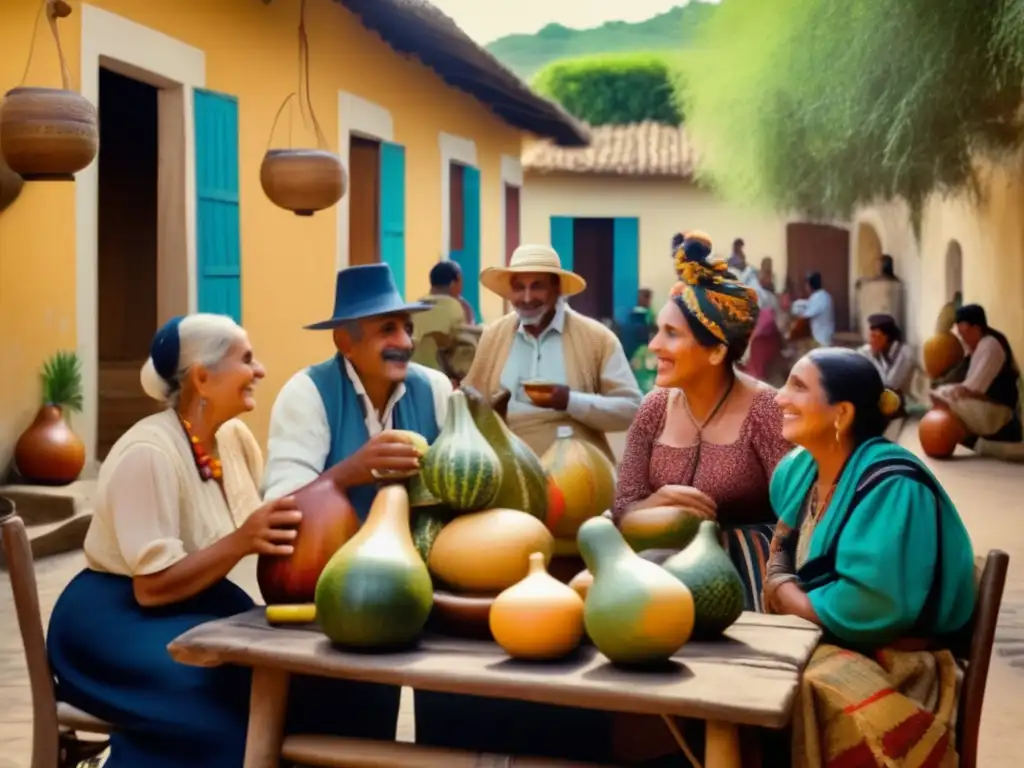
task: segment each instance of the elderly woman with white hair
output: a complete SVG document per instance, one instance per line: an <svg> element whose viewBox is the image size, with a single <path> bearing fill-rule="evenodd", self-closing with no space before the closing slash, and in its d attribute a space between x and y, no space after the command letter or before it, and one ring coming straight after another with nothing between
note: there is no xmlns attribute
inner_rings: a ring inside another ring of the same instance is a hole
<svg viewBox="0 0 1024 768"><path fill-rule="evenodd" d="M260 553L290 554L295 531L281 529L302 519L290 497L262 504L259 493L263 457L252 433L237 417L256 408L255 388L264 375L245 331L227 316L199 314L172 320L157 332L141 376L143 389L167 408L136 423L119 439L102 465L96 491L94 516L84 544L87 566L65 589L53 610L47 640L60 699L115 724L108 767L241 766L244 753L249 674L237 668L200 669L176 664L165 649L169 641L199 623L249 610L254 605L246 593L225 577L244 556Z"/></svg>

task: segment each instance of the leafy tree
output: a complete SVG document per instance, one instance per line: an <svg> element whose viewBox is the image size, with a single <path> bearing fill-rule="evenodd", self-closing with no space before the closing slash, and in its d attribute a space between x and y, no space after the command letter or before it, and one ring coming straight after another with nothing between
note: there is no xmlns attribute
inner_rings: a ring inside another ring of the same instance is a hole
<svg viewBox="0 0 1024 768"><path fill-rule="evenodd" d="M533 86L538 92L558 102L572 115L593 125L620 124L649 120L680 125L682 118L675 92L675 69L666 57L650 53L632 54L585 57L554 62L543 69L534 79Z"/></svg>
<svg viewBox="0 0 1024 768"><path fill-rule="evenodd" d="M823 217L847 217L857 205L895 197L906 198L917 216L930 192L978 191L976 161L980 153L998 158L1018 148L1022 137L1021 100L1024 77L1024 0L858 0L849 3L830 0L728 0L701 28L702 47L688 56L688 81L682 91L690 129L704 153L703 173L729 196Z"/></svg>

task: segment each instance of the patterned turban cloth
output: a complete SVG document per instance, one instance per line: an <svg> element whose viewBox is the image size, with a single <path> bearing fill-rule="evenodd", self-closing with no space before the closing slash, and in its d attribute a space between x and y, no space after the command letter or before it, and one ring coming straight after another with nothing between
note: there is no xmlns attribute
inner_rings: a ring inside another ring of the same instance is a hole
<svg viewBox="0 0 1024 768"><path fill-rule="evenodd" d="M685 314L699 323L716 342L731 347L737 343L747 344L758 317L758 297L754 289L736 279L729 271L725 261L711 258L712 242L706 234L694 231L686 233L674 256L675 267L679 280L669 294Z"/></svg>

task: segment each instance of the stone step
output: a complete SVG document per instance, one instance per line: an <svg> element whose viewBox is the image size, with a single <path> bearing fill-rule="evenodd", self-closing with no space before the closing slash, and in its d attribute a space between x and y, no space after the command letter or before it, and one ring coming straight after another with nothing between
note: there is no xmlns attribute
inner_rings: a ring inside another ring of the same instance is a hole
<svg viewBox="0 0 1024 768"><path fill-rule="evenodd" d="M14 503L17 513L25 523L34 559L38 559L81 548L92 517L92 498L95 491L95 480L86 479L64 486L10 485L0 486L0 495L9 499ZM0 567L6 568L5 557L0 549Z"/></svg>

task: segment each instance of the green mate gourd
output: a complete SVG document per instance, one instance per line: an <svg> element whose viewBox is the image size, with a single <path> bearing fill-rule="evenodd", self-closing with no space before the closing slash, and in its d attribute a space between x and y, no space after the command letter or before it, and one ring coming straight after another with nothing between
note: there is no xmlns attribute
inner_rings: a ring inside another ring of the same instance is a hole
<svg viewBox="0 0 1024 768"><path fill-rule="evenodd" d="M475 425L469 411L465 394L459 390L450 395L444 427L423 459L420 475L429 492L456 513L476 511L490 506L502 482L502 466L496 453Z"/></svg>
<svg viewBox="0 0 1024 768"><path fill-rule="evenodd" d="M687 587L658 565L643 559L631 550L612 521L602 516L585 521L577 533L578 548L593 579L585 600L584 620L587 633L599 651L613 662L623 664L646 664L666 661L689 640L694 622L694 601Z"/></svg>
<svg viewBox="0 0 1024 768"><path fill-rule="evenodd" d="M524 511L545 522L548 514L548 480L539 458L527 444L509 430L505 423L478 391L471 388L463 388L471 415L479 431L495 452L501 464L502 476L498 490L490 506Z"/></svg>
<svg viewBox="0 0 1024 768"><path fill-rule="evenodd" d="M437 508L430 507L412 510L412 539L417 550L424 563L428 562L430 552L438 536L449 521L449 517Z"/></svg>
<svg viewBox="0 0 1024 768"><path fill-rule="evenodd" d="M339 645L362 649L383 649L406 645L416 639L426 622L433 604L433 586L427 567L414 545L410 529L408 492L403 484L384 485L376 495L366 521L358 533L335 553L322 572L316 586L315 599L317 619L326 636Z"/></svg>
<svg viewBox="0 0 1024 768"><path fill-rule="evenodd" d="M687 586L693 597L695 615L693 637L704 640L718 637L739 618L744 609L744 589L739 575L730 558L721 546L719 526L715 521L705 520L700 525L697 535L686 548L672 556L662 564L663 568Z"/></svg>

